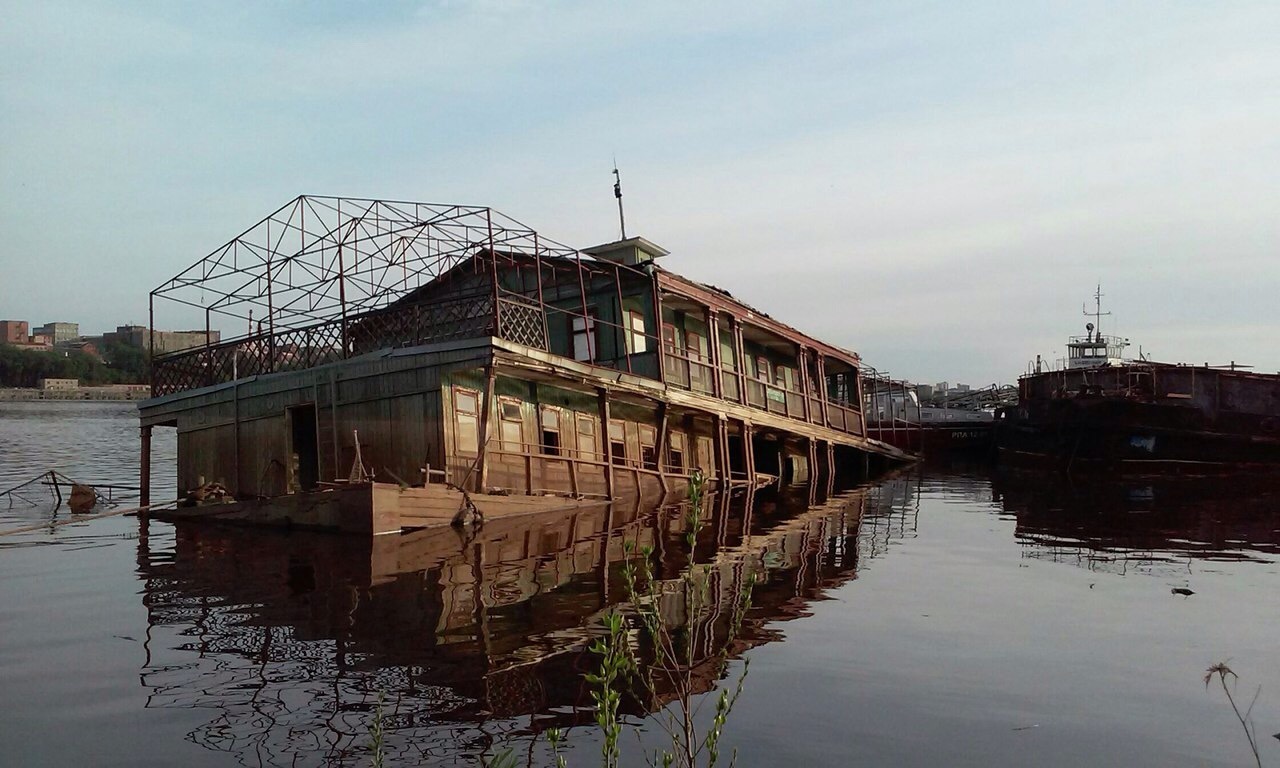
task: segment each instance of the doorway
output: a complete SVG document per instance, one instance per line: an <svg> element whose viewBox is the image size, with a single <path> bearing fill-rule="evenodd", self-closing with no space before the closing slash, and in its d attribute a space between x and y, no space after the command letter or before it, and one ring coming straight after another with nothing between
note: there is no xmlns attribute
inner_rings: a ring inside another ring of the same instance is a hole
<svg viewBox="0 0 1280 768"><path fill-rule="evenodd" d="M299 490L306 491L315 488L319 481L319 470L316 408L314 402L287 409L289 414L293 469L293 476Z"/></svg>

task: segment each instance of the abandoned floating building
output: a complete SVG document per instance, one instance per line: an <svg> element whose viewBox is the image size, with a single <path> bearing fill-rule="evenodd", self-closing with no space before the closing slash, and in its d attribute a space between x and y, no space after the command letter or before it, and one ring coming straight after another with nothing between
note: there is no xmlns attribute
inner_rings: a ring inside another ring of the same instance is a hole
<svg viewBox="0 0 1280 768"><path fill-rule="evenodd" d="M159 308L222 331L221 342L152 358L152 399L140 404L144 465L149 464L152 428L177 427L179 492L217 481L237 500L320 497L325 491L384 485L398 493L418 487L454 494L401 506L436 507L421 520L447 520L459 497L499 499L511 509L552 494L577 499L655 498L681 490L697 468L715 488L740 483L827 481L844 471L865 472L868 462L907 460L910 454L865 436L859 356L805 335L721 291L658 266L667 251L638 236L577 252L489 208L304 196L294 200L151 293L152 326ZM414 526L403 517L372 523L374 533Z"/></svg>

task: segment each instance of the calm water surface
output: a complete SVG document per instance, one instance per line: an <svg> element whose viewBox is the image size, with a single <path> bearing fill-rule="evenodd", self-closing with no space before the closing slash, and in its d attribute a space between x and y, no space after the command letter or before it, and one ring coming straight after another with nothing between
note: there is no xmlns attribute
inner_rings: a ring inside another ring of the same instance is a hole
<svg viewBox="0 0 1280 768"><path fill-rule="evenodd" d="M753 606L725 682L702 674L699 690L734 684L748 658L750 675L724 737L746 766L799 765L1248 765L1253 759L1220 689L1204 689L1204 668L1229 658L1245 703L1262 687L1254 711L1264 764L1280 764L1280 639L1280 486L1240 480L1070 484L1058 478L924 467L834 496L806 488L715 501L696 556L714 564L714 587L727 593L754 574ZM676 550L674 514L617 507L487 527L468 541L451 532L407 535L373 544L339 536L172 524L119 517L0 537L0 748L4 765L369 765L369 726L381 694L390 764L476 764L477 755L511 746L522 763L547 764L546 748L533 735L553 724L569 727L571 765L595 765L598 751L580 675L593 661L584 649L600 614L621 598L622 539ZM0 491L53 467L77 479L136 485L137 423L133 405L106 403L0 403ZM35 491L32 504L0 502L0 530L72 518ZM173 434L161 429L155 443L154 499L173 492ZM669 553L658 576L675 575L682 563Z"/></svg>

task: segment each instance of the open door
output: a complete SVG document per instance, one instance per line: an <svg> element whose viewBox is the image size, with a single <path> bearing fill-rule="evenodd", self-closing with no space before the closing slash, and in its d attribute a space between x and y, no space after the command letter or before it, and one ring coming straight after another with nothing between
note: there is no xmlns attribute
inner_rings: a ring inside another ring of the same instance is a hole
<svg viewBox="0 0 1280 768"><path fill-rule="evenodd" d="M288 411L290 423L291 448L293 467L293 479L298 490L306 491L314 489L319 484L319 470L316 408L314 403L291 407Z"/></svg>

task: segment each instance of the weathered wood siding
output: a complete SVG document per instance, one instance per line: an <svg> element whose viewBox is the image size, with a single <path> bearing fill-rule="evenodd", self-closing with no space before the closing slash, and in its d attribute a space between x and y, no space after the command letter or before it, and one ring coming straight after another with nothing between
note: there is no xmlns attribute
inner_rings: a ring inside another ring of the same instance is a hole
<svg viewBox="0 0 1280 768"><path fill-rule="evenodd" d="M420 467L442 465L444 456L440 395L442 373L459 366L474 366L489 353L488 340L443 345L430 349L389 351L308 370L260 376L212 388L179 394L145 404L140 413L144 424L169 424L178 427L178 487L183 491L196 487L202 481L222 481L234 496L274 496L288 491L296 473L289 409L301 406L315 405L319 478L328 481L348 476L353 465L357 433L364 464L380 479L393 481L396 476L411 484L421 481Z"/></svg>

